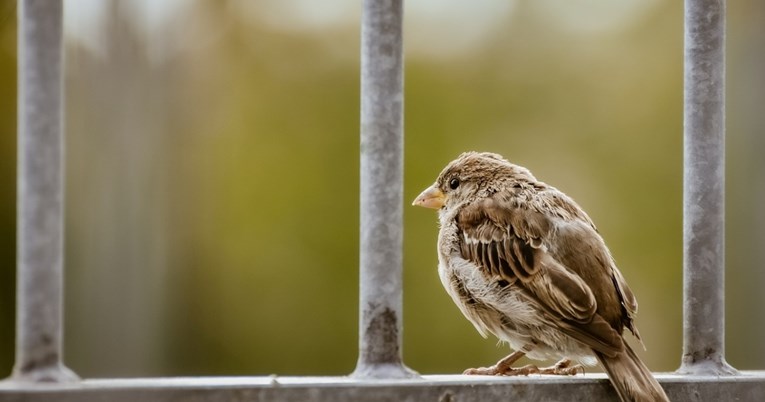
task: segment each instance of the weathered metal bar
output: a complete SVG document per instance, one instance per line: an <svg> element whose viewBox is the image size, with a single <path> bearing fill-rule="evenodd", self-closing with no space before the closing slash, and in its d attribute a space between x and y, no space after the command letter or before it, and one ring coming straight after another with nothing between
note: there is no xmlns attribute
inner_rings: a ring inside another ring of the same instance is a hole
<svg viewBox="0 0 765 402"><path fill-rule="evenodd" d="M536 376L522 377L439 375L429 375L419 379L380 379L368 380L343 377L229 377L94 379L71 384L53 384L45 387L0 383L0 400L32 402L103 402L159 402L192 400L199 402L270 401L346 402L351 401L379 402L396 401L407 402L430 401L486 402L531 401L564 402L572 401L611 402L619 399L605 374L588 374L573 376ZM761 402L765 393L765 371L751 371L735 377L701 376L687 376L660 374L655 376L673 402L717 402L722 401Z"/></svg>
<svg viewBox="0 0 765 402"><path fill-rule="evenodd" d="M18 101L18 142L17 245L18 249L16 358L12 379L17 381L54 382L73 380L78 378L62 364L63 212L63 133L62 68L62 0L23 0L19 2L18 67L19 82Z"/></svg>
<svg viewBox="0 0 765 402"><path fill-rule="evenodd" d="M361 116L360 189L360 321L359 358L353 376L371 378L394 378L415 375L402 363L402 270L403 224L403 101L402 0L364 0L361 24Z"/></svg>
<svg viewBox="0 0 765 402"><path fill-rule="evenodd" d="M683 259L684 279L684 337L682 362L679 372L698 374L732 374L736 371L726 363L724 357L724 208L725 174L724 166L725 142L725 32L726 0L685 0L684 128L684 195L683 199L684 237Z"/></svg>

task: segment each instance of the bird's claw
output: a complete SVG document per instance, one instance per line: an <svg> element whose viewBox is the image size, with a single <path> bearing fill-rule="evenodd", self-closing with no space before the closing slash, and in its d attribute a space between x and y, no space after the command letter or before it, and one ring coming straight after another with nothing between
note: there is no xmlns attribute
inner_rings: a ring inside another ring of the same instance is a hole
<svg viewBox="0 0 765 402"><path fill-rule="evenodd" d="M556 375L569 375L584 374L584 367L579 364L574 365L571 360L565 359L558 362L552 366L539 369L539 374Z"/></svg>
<svg viewBox="0 0 765 402"><path fill-rule="evenodd" d="M486 368L487 367L471 368L466 369L463 373L463 375L497 375L497 371L495 366L493 366Z"/></svg>
<svg viewBox="0 0 765 402"><path fill-rule="evenodd" d="M527 376L531 374L560 375L569 375L584 374L584 369L582 365L572 365L571 360L563 360L550 367L538 368L538 366L531 364L517 368L506 366L502 366L494 365L489 367L471 368L464 371L463 375L481 375L504 376Z"/></svg>
<svg viewBox="0 0 765 402"><path fill-rule="evenodd" d="M519 368L509 367L499 367L495 365L487 368L483 367L477 368L471 368L464 371L463 374L468 375L481 375L504 376L525 376L538 373L540 369L536 366L531 364Z"/></svg>

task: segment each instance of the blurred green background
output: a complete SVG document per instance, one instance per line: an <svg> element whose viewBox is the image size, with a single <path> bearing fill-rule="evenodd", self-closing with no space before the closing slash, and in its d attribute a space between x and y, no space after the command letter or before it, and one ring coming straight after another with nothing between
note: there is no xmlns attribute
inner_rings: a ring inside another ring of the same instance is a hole
<svg viewBox="0 0 765 402"><path fill-rule="evenodd" d="M347 0L128 1L68 0L66 4L67 197L66 202L66 363L84 377L177 375L346 374L352 371L357 357L359 76L359 2ZM651 369L670 372L679 366L682 335L682 2L629 0L439 1L406 1L405 204L430 183L445 164L465 149L499 152L575 198L595 220L640 302L638 323L648 349L643 355ZM765 369L763 304L765 219L764 134L765 2L728 2L727 357L739 369ZM436 216L431 211L405 207L404 350L406 364L423 373L454 373L501 358L508 350L480 337L446 296L436 275ZM14 329L16 116L16 1L0 0L0 377L12 369Z"/></svg>

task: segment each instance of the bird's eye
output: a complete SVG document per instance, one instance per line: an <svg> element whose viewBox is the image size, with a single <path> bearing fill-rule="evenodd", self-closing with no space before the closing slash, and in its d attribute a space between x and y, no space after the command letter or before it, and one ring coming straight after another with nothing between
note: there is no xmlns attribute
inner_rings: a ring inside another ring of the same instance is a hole
<svg viewBox="0 0 765 402"><path fill-rule="evenodd" d="M459 186L460 182L458 178L452 178L449 182L449 187L453 190L457 189Z"/></svg>

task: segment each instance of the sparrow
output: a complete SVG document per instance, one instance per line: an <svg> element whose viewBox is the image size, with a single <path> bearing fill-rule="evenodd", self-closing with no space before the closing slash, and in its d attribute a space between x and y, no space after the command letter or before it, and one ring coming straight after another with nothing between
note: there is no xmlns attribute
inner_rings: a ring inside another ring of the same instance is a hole
<svg viewBox="0 0 765 402"><path fill-rule="evenodd" d="M434 184L425 190L414 200L413 205L438 210L440 227L437 244L439 277L447 292L464 315L485 339L490 333L510 345L514 352L490 367L467 369L464 374L483 375L527 375L532 373L570 375L583 372L583 365L601 364L622 401L670 401L649 370L623 338L623 329L627 329L640 341L640 336L634 322L638 307L636 300L592 220L571 198L555 188L536 179L528 169L511 163L498 154L466 152L443 168ZM554 366L543 368L532 365L516 368L511 365L525 355L535 360L560 359Z"/></svg>

